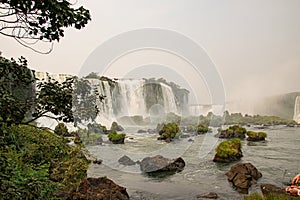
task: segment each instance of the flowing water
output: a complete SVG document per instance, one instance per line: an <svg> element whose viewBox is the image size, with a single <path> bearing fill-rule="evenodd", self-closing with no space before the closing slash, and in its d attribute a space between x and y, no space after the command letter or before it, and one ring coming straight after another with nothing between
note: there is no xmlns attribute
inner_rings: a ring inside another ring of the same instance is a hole
<svg viewBox="0 0 300 200"><path fill-rule="evenodd" d="M262 183L268 183L283 187L300 171L300 128L290 128L281 126L277 126L264 130L268 135L267 141L261 142L253 142L243 141L242 151L244 156L241 161L229 164L220 164L212 162L214 154L214 150L207 152L207 148L200 148L205 146L212 150L221 140L215 138L212 133L186 138L181 138L169 144L156 140L157 136L146 133L136 133L138 127L127 127L126 131L127 135L124 145L117 145L105 144L98 146L88 147L88 150L96 157L103 160L103 165L91 165L88 171L89 177L95 177L106 176L113 180L118 184L126 187L131 199L163 199L182 200L197 199L197 195L215 191L221 199L243 199L244 196L235 191L227 180L225 173L229 170L232 165L241 162L251 162L263 175L256 185L252 185L249 192L260 191L259 185ZM180 156L185 160L186 165L183 171L175 174L164 177L150 177L140 172L138 165L128 167L118 164L118 159L124 155L127 155L135 161L140 160L147 156L157 155L158 154L171 158Z"/></svg>

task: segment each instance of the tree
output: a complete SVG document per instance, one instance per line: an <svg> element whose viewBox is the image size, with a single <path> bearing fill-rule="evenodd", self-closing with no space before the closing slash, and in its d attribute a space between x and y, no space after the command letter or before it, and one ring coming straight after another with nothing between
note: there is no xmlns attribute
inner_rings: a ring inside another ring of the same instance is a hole
<svg viewBox="0 0 300 200"><path fill-rule="evenodd" d="M83 28L88 22L91 19L89 11L81 6L75 9L73 4L68 0L45 0L41 1L21 0L1 0L0 5L0 20L1 24L0 29L0 34L14 38L21 44L27 47L31 48L30 45L40 41L52 42L53 41L59 41L62 36L63 38L65 28L73 26L77 29Z"/></svg>
<svg viewBox="0 0 300 200"><path fill-rule="evenodd" d="M27 62L25 58L21 58L18 62L13 59L9 60L0 56L0 122L8 125L9 126L13 124L28 124L42 117L48 117L66 122L70 122L74 121L72 112L73 82L73 78L68 79L62 83L49 78L48 82L41 82L37 84L37 91L35 91L35 79L32 71L27 68Z"/></svg>
<svg viewBox="0 0 300 200"><path fill-rule="evenodd" d="M102 103L102 102L105 97L106 96L101 95L96 88L93 88L88 80L83 78L82 79L76 78L74 80L73 103L72 101L73 107L74 123L75 127L79 125L80 123L94 121L96 118L99 112L99 108L98 108L97 104Z"/></svg>

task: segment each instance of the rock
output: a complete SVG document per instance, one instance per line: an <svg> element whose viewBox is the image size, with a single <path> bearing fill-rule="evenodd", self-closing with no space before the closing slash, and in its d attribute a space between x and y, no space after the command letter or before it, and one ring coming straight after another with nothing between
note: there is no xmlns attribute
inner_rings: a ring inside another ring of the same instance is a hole
<svg viewBox="0 0 300 200"><path fill-rule="evenodd" d="M124 144L124 142L126 134L123 133L119 134L115 131L111 131L108 135L108 137L109 141L110 141L114 144Z"/></svg>
<svg viewBox="0 0 300 200"><path fill-rule="evenodd" d="M180 157L176 159L172 159L164 158L163 156L157 155L158 156L151 157L147 157L142 160L140 164L140 169L141 167L142 172L148 173L161 172L172 172L181 171L184 169L185 165L185 164L184 160Z"/></svg>
<svg viewBox="0 0 300 200"><path fill-rule="evenodd" d="M141 129L136 132L138 133L146 133L148 131L144 130Z"/></svg>
<svg viewBox="0 0 300 200"><path fill-rule="evenodd" d="M111 126L111 129L110 130L118 131L122 131L125 129L123 127L116 122L113 122Z"/></svg>
<svg viewBox="0 0 300 200"><path fill-rule="evenodd" d="M234 138L244 139L246 137L245 135L247 131L246 129L240 126L236 125L232 126L231 125L228 129L224 130L222 130L217 134L219 138L231 139Z"/></svg>
<svg viewBox="0 0 300 200"><path fill-rule="evenodd" d="M189 139L188 142L194 142L194 140L193 139Z"/></svg>
<svg viewBox="0 0 300 200"><path fill-rule="evenodd" d="M213 199L217 199L218 197L218 195L216 193L212 192L211 192L207 194L197 195L197 198L202 198Z"/></svg>
<svg viewBox="0 0 300 200"><path fill-rule="evenodd" d="M103 161L101 159L97 160L99 159L97 159L93 160L94 165L95 164L99 164L98 165L102 164Z"/></svg>
<svg viewBox="0 0 300 200"><path fill-rule="evenodd" d="M179 137L181 138L189 138L191 136L187 134L184 134Z"/></svg>
<svg viewBox="0 0 300 200"><path fill-rule="evenodd" d="M136 162L135 162L130 158L127 156L125 155L119 159L118 162L123 165L127 166L131 166L136 164Z"/></svg>
<svg viewBox="0 0 300 200"><path fill-rule="evenodd" d="M118 185L111 180L105 177L100 177L102 178L88 178L81 181L75 192L70 195L70 199L77 200L86 199L93 200L97 200L101 199L105 200L108 199L125 200L129 200L129 196L126 190L127 189L123 187Z"/></svg>
<svg viewBox="0 0 300 200"><path fill-rule="evenodd" d="M252 184L256 184L258 179L262 177L262 174L250 163L240 163L231 167L231 168L226 174L228 178L228 181L232 182L234 187L236 188L238 192L245 194L248 194L248 190L249 188Z"/></svg>
<svg viewBox="0 0 300 200"><path fill-rule="evenodd" d="M216 152L215 156L213 160L215 162L228 163L234 161L240 160L241 156L242 158L243 156L241 149L241 142L238 138L234 138L234 139L224 141L220 143L216 149Z"/></svg>
<svg viewBox="0 0 300 200"><path fill-rule="evenodd" d="M103 142L102 136L101 138L100 136L97 140L96 144L99 145L101 145Z"/></svg>
<svg viewBox="0 0 300 200"><path fill-rule="evenodd" d="M284 188L281 188L271 184L261 184L261 190L264 196L268 195L272 193L273 194L277 194L281 195L282 194L286 194L286 193Z"/></svg>
<svg viewBox="0 0 300 200"><path fill-rule="evenodd" d="M150 134L154 134L158 133L156 129L149 129L146 131Z"/></svg>

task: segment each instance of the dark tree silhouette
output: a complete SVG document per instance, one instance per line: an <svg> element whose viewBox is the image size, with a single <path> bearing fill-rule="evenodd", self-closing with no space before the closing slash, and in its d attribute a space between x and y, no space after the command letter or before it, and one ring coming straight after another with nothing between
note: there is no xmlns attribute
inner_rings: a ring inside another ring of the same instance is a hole
<svg viewBox="0 0 300 200"><path fill-rule="evenodd" d="M0 0L0 34L14 38L21 44L36 51L31 46L39 41L51 42L60 40L60 38L64 36L64 31L66 27L74 27L77 29L83 28L91 18L88 10L81 6L76 9L74 4L68 0Z"/></svg>

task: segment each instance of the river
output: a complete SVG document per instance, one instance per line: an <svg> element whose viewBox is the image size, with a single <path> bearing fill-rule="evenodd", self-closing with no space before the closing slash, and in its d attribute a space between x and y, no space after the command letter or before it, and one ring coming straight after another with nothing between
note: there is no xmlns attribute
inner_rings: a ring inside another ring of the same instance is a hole
<svg viewBox="0 0 300 200"><path fill-rule="evenodd" d="M124 145L114 145L106 143L102 145L88 147L88 149L93 156L103 160L103 164L99 165L91 164L88 171L88 177L94 177L106 176L120 185L126 187L131 199L136 200L140 199L147 200L153 199L170 200L188 200L197 199L197 195L213 192L217 193L220 199L243 199L244 196L235 191L227 180L225 173L229 170L231 166L239 162L251 162L263 175L256 185L251 186L250 192L260 191L260 183L268 183L283 187L291 180L293 176L300 172L300 128L292 128L281 126L275 126L264 130L268 135L267 140L262 142L249 142L245 140L242 143L243 158L238 162L227 164L219 164L212 161L215 153L214 149L221 140L214 137L215 131L204 135L178 139L168 144L162 141L157 141L157 135L145 133L135 133L141 127L128 127L124 129L127 134ZM180 156L185 160L186 164L184 170L178 173L164 177L150 177L140 172L139 165L131 166L124 166L118 163L118 159L125 155L136 161L148 156L158 155L159 154L169 158L174 158ZM248 130L260 131L253 127ZM103 136L104 141L108 139Z"/></svg>

